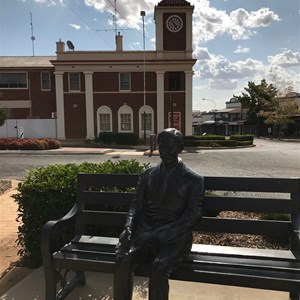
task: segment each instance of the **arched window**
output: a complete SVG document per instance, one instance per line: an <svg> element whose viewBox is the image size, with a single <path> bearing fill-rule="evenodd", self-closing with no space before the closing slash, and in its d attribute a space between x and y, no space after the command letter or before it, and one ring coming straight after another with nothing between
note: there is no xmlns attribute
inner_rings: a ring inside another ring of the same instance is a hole
<svg viewBox="0 0 300 300"><path fill-rule="evenodd" d="M125 105L124 105L119 109L118 114L118 131L121 132L133 132L133 112L132 110L129 106Z"/></svg>
<svg viewBox="0 0 300 300"><path fill-rule="evenodd" d="M154 112L151 106L149 106L145 105L147 106L142 106L139 111L139 136L142 137L143 137L144 133L144 128L146 128L146 135L147 137L152 133L154 132Z"/></svg>
<svg viewBox="0 0 300 300"><path fill-rule="evenodd" d="M111 132L112 130L112 112L110 108L106 106L102 106L98 108L97 113L97 131L98 133L103 132Z"/></svg>

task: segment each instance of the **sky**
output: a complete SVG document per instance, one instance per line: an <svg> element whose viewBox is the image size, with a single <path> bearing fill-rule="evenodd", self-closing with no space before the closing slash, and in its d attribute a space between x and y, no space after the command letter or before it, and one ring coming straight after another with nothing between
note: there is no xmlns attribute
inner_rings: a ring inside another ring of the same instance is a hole
<svg viewBox="0 0 300 300"><path fill-rule="evenodd" d="M202 111L225 108L225 102L230 100L233 95L241 95L250 80L258 84L264 78L270 83L274 84L280 90L287 86L293 86L295 92L300 92L300 0L190 0L190 4L194 5L193 24L193 55L197 62L194 67L193 92L193 109ZM71 40L77 50L115 50L115 25L113 18L115 11L115 0L0 0L0 56L33 56L32 40L31 15L32 19L34 42L34 56L41 56L55 55L56 43L59 39L63 41ZM140 14L141 9L146 12L145 21L145 50L155 50L155 38L154 7L160 0L117 0L117 27L123 36L123 50L143 50L142 20Z"/></svg>

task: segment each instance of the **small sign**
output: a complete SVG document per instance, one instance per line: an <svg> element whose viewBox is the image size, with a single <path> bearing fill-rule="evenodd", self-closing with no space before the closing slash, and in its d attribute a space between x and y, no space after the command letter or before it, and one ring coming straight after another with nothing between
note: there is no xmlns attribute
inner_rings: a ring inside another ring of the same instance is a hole
<svg viewBox="0 0 300 300"><path fill-rule="evenodd" d="M167 127L172 127L172 122L173 124L173 128L177 129L177 130L181 131L181 112L173 112L173 122L172 121L172 114L170 111L169 113L169 126Z"/></svg>
<svg viewBox="0 0 300 300"><path fill-rule="evenodd" d="M24 129L25 128L21 127L19 129L19 138L23 139L24 137Z"/></svg>

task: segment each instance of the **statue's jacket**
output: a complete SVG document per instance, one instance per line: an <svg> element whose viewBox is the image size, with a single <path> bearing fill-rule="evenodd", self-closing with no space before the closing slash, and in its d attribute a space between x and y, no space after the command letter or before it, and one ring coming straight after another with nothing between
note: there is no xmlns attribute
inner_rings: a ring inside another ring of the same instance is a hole
<svg viewBox="0 0 300 300"><path fill-rule="evenodd" d="M136 194L129 209L125 226L129 227L133 233L131 244L141 234L147 232L154 235L162 244L167 243L184 236L189 235L192 241L192 229L200 222L202 215L202 204L204 189L204 181L203 177L191 170L179 159L178 165L169 172L166 171L163 163L144 171L139 178L136 190Z"/></svg>

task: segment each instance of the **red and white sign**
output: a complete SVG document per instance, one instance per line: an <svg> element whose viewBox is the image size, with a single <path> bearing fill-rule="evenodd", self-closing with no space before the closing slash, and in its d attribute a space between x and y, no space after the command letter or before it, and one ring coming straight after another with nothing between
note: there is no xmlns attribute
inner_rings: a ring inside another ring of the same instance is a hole
<svg viewBox="0 0 300 300"><path fill-rule="evenodd" d="M172 125L172 114L170 111L169 114L168 126L169 128L172 127L180 131L181 131L181 112L173 112L173 126Z"/></svg>

